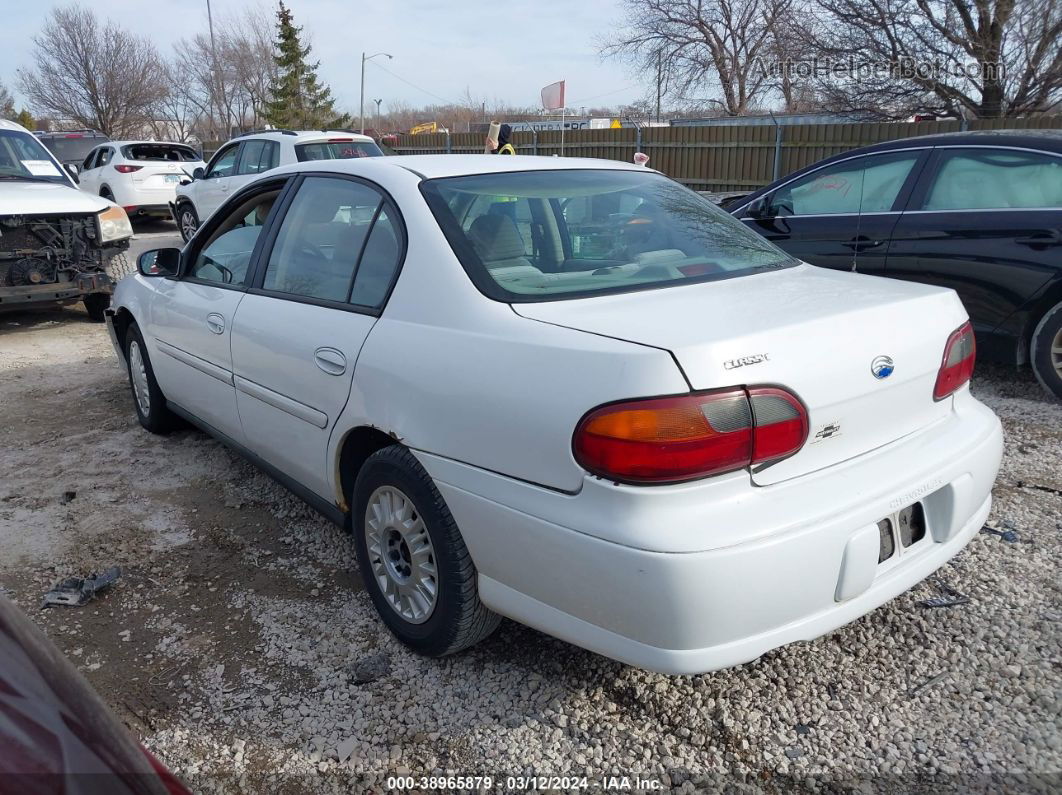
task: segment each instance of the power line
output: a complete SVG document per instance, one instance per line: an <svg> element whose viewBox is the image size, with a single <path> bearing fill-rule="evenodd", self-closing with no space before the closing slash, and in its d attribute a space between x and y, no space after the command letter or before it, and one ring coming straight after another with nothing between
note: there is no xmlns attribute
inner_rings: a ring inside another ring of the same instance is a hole
<svg viewBox="0 0 1062 795"><path fill-rule="evenodd" d="M387 73L396 79L446 104L459 105L463 103L444 98L425 89L398 75L380 64L373 62L368 62L373 66Z"/></svg>

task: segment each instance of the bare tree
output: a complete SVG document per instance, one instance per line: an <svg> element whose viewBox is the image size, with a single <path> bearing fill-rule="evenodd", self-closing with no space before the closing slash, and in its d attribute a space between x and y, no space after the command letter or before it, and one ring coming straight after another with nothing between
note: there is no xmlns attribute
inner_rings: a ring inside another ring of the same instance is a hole
<svg viewBox="0 0 1062 795"><path fill-rule="evenodd" d="M657 75L657 83L669 85L671 93L688 99L690 95L717 85L722 97L706 100L731 116L746 113L776 86L763 62L772 60L772 49L778 45L773 33L788 17L795 0L624 0L626 8L625 29L604 44L602 51L606 56L618 56L630 60L645 73Z"/></svg>
<svg viewBox="0 0 1062 795"><path fill-rule="evenodd" d="M217 141L227 139L234 128L249 128L262 126L264 109L270 83L276 71L272 50L272 21L261 9L251 8L216 22L214 46L207 34L200 33L190 39L178 41L171 69L171 91L180 97L174 101L193 112L195 132L202 140Z"/></svg>
<svg viewBox="0 0 1062 795"><path fill-rule="evenodd" d="M966 117L991 118L1050 111L1062 101L1062 0L815 0L819 12L805 28L805 38L821 61L818 77L824 101L838 110L869 112L883 117L900 118L919 112Z"/></svg>
<svg viewBox="0 0 1062 795"><path fill-rule="evenodd" d="M116 137L137 134L150 118L152 109L165 91L162 64L150 40L130 33L109 20L102 24L92 11L77 5L54 8L50 17L34 41L33 66L18 71L19 88L35 111L71 121Z"/></svg>

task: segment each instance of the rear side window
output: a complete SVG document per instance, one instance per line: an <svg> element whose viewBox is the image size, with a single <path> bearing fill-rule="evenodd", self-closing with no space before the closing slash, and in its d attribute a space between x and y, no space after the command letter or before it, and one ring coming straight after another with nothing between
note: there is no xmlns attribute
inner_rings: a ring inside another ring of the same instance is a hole
<svg viewBox="0 0 1062 795"><path fill-rule="evenodd" d="M315 299L376 307L385 298L398 265L400 241L381 193L367 185L349 180L323 177L310 177L304 180L286 213L269 257L263 284L264 289Z"/></svg>
<svg viewBox="0 0 1062 795"><path fill-rule="evenodd" d="M1041 153L984 149L954 150L939 150L940 164L924 205L925 210L1000 209L1015 208L1062 208L1062 159Z"/></svg>
<svg viewBox="0 0 1062 795"><path fill-rule="evenodd" d="M242 175L250 175L262 173L276 167L278 160L279 145L275 142L263 140L251 140L244 143L237 172Z"/></svg>
<svg viewBox="0 0 1062 795"><path fill-rule="evenodd" d="M103 147L97 160L97 167L107 165L112 159L114 151L111 147Z"/></svg>
<svg viewBox="0 0 1062 795"><path fill-rule="evenodd" d="M331 140L295 145L296 159L301 162L309 161L383 156L383 151L373 142L355 141L351 139L329 139Z"/></svg>
<svg viewBox="0 0 1062 795"><path fill-rule="evenodd" d="M858 158L828 166L791 182L776 191L770 201L778 215L852 214L890 211L912 168L920 156L919 151L892 155L881 155Z"/></svg>
<svg viewBox="0 0 1062 795"><path fill-rule="evenodd" d="M508 302L546 300L672 286L738 276L796 264L792 258L704 198L661 175L646 170L568 169L487 174L430 180L421 183L421 189L450 244L475 284L489 297Z"/></svg>
<svg viewBox="0 0 1062 795"><path fill-rule="evenodd" d="M201 159L195 150L188 146L172 144L150 143L124 145L121 150L124 157L128 160L174 162L193 162Z"/></svg>

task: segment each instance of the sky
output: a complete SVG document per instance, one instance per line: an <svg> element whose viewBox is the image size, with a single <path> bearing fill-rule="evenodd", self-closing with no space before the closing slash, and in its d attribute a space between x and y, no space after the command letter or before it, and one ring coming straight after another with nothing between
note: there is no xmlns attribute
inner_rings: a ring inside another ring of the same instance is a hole
<svg viewBox="0 0 1062 795"><path fill-rule="evenodd" d="M377 57L366 66L366 115L375 107L370 100L382 97L385 114L389 101L401 101L415 106L460 100L469 89L474 97L501 100L516 106L538 106L540 87L565 78L568 107L629 104L646 94L647 88L626 64L598 57L598 41L610 33L621 16L621 0L342 0L286 0L313 47L312 57L320 61L319 75L331 88L339 109L358 114L361 53L387 52L394 58ZM101 17L108 17L134 33L151 36L162 54L169 56L179 40L207 30L206 0L93 0L88 4ZM18 98L15 71L31 61L32 39L55 6L67 3L47 1L33 3L1 0L3 22L0 34L0 79ZM252 5L274 6L266 0L210 0L216 29L242 8Z"/></svg>

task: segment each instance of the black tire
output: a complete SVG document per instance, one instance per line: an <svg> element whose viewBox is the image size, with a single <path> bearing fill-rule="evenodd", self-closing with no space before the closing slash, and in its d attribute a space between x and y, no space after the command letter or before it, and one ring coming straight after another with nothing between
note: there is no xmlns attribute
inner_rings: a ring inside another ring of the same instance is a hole
<svg viewBox="0 0 1062 795"><path fill-rule="evenodd" d="M93 293L84 296L83 303L87 313L91 321L99 323L105 320L105 311L110 305L111 295L106 293Z"/></svg>
<svg viewBox="0 0 1062 795"><path fill-rule="evenodd" d="M488 609L478 598L476 569L452 515L430 477L409 450L398 444L378 451L369 457L359 473L353 491L353 529L358 560L364 582L379 616L397 638L413 650L425 656L440 657L464 650L489 636L499 625L501 617ZM422 520L430 538L436 574L436 599L428 617L420 623L408 622L388 601L374 572L366 537L366 514L371 496L384 486L396 489L408 497Z"/></svg>
<svg viewBox="0 0 1062 795"><path fill-rule="evenodd" d="M186 242L190 241L198 228L199 222L198 216L193 206L187 202L182 202L177 208L177 226L183 240Z"/></svg>
<svg viewBox="0 0 1062 795"><path fill-rule="evenodd" d="M127 251L119 251L110 257L105 266L105 271L112 281L116 283L126 276L133 274L136 268Z"/></svg>
<svg viewBox="0 0 1062 795"><path fill-rule="evenodd" d="M1031 364L1037 378L1043 387L1057 398L1062 400L1062 302L1049 310L1039 322L1031 338L1030 352Z"/></svg>
<svg viewBox="0 0 1062 795"><path fill-rule="evenodd" d="M177 427L180 420L167 408L165 398L155 378L146 347L137 325L133 322L126 331L125 348L127 367L132 398L139 422L148 431L158 434L165 434ZM137 355L136 350L143 364L147 391L147 409L143 407L137 394L138 390L133 372Z"/></svg>

